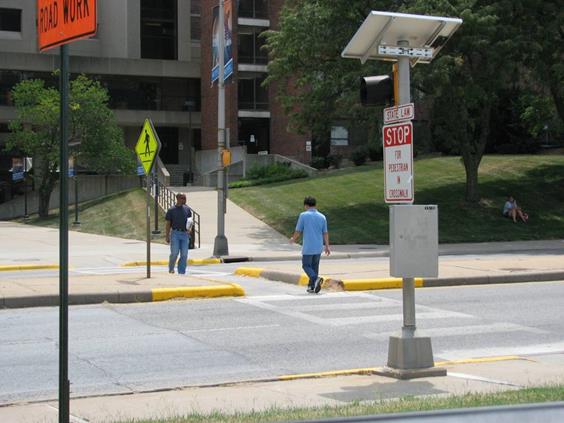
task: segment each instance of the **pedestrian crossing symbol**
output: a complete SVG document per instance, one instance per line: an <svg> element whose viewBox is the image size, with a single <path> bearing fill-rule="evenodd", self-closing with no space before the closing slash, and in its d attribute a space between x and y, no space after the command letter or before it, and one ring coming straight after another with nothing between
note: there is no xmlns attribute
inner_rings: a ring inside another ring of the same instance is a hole
<svg viewBox="0 0 564 423"><path fill-rule="evenodd" d="M146 119L136 145L135 150L145 172L147 176L151 170L156 157L160 150L161 144L152 122L150 119Z"/></svg>

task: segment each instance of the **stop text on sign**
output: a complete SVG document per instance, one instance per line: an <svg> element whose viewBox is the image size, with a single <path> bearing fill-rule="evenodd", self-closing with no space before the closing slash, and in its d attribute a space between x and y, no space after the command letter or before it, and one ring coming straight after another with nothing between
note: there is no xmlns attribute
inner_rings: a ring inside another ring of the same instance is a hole
<svg viewBox="0 0 564 423"><path fill-rule="evenodd" d="M44 51L51 48L71 42L78 39L90 37L95 35L97 27L96 10L96 0L37 0L37 22L38 42L40 51Z"/></svg>
<svg viewBox="0 0 564 423"><path fill-rule="evenodd" d="M384 170L385 176L384 181L385 203L412 203L414 198L413 163L413 126L410 121L391 125L384 125L383 130Z"/></svg>
<svg viewBox="0 0 564 423"><path fill-rule="evenodd" d="M413 127L411 122L392 125L387 125L383 127L383 133L384 147L390 147L399 145L410 144L412 143L412 139Z"/></svg>

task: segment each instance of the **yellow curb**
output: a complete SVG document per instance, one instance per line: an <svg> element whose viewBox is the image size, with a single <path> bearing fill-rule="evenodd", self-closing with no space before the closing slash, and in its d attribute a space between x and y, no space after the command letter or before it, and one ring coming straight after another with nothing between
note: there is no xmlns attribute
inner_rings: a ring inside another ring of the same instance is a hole
<svg viewBox="0 0 564 423"><path fill-rule="evenodd" d="M265 270L261 268L244 267L240 267L235 270L234 274L237 275L253 277L260 277L261 273Z"/></svg>
<svg viewBox="0 0 564 423"><path fill-rule="evenodd" d="M369 375L382 367L375 367L373 368L363 368L342 370L322 372L286 375L279 376L276 380L286 381L309 378L315 378L330 377L348 375ZM500 356L498 357L490 357L445 361L435 362L434 366L439 367L449 365L461 364L494 362L516 360L527 360L527 358L516 356Z"/></svg>
<svg viewBox="0 0 564 423"><path fill-rule="evenodd" d="M217 258L208 258L204 259L188 259L188 264L191 265L220 264L222 259ZM133 261L131 262L127 262L121 265L123 267L129 267L146 266L148 261ZM161 265L165 266L168 265L168 260L159 260L155 261L151 261L150 264L153 265Z"/></svg>
<svg viewBox="0 0 564 423"><path fill-rule="evenodd" d="M344 289L346 291L353 291L372 290L385 289L402 288L402 278L381 278L379 279L354 279L342 280ZM422 287L424 282L422 278L415 278L415 287Z"/></svg>
<svg viewBox="0 0 564 423"><path fill-rule="evenodd" d="M353 369L332 371L312 373L297 374L289 375L283 375L278 377L277 380L284 381L296 380L297 379L315 378L332 377L337 376L362 374L371 374L378 368L363 368L359 369Z"/></svg>
<svg viewBox="0 0 564 423"><path fill-rule="evenodd" d="M235 296L244 296L245 292L241 286L236 284L228 284L230 285L207 286L188 287L168 288L156 288L152 289L152 301L161 301L176 298L195 298L208 297Z"/></svg>
<svg viewBox="0 0 564 423"><path fill-rule="evenodd" d="M40 265L42 264L39 264L35 265L1 265L0 267L0 271L17 271L30 270L53 269L59 269L59 265L50 264Z"/></svg>
<svg viewBox="0 0 564 423"><path fill-rule="evenodd" d="M305 274L302 274L299 279L298 281L298 285L302 285L303 286L308 285L309 281L309 277Z"/></svg>
<svg viewBox="0 0 564 423"><path fill-rule="evenodd" d="M192 265L197 265L216 264L220 264L222 263L221 259L217 258L206 258L204 259L190 259L189 258L188 263Z"/></svg>
<svg viewBox="0 0 564 423"><path fill-rule="evenodd" d="M494 362L516 360L527 360L526 358L518 356L512 355L514 356L504 356L490 357L467 359L455 360L447 361L435 362L435 366L442 366L458 364L486 363L490 362Z"/></svg>

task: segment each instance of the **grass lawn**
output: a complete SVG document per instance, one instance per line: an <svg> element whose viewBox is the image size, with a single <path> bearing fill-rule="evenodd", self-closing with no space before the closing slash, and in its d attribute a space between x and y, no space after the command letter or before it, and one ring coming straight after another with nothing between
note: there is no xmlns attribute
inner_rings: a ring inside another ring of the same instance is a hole
<svg viewBox="0 0 564 423"><path fill-rule="evenodd" d="M481 202L472 206L464 201L465 173L460 158L452 157L423 158L414 162L415 178L415 204L439 204L439 236L441 242L471 242L552 239L564 239L564 155L526 155L512 156L484 156L480 167L479 184ZM388 244L389 210L383 199L383 172L381 163L320 173L314 177L246 188L230 189L229 198L283 234L290 236L295 226L297 216L303 209L303 198L309 194L317 198L319 210L327 215L331 242L335 244ZM80 226L73 226L74 214L72 207L69 213L69 229L79 231L142 240L146 239L145 192L138 189L80 205ZM515 195L519 205L530 215L528 224L514 223L500 214L507 194ZM31 219L30 224L58 227L58 216L54 215L47 220ZM160 235L153 236L154 241L163 243L164 214L160 212L159 223ZM154 207L151 211L151 229L154 228Z"/></svg>
<svg viewBox="0 0 564 423"><path fill-rule="evenodd" d="M314 408L301 408L289 409L275 408L261 412L226 414L219 412L208 414L193 414L180 417L155 420L135 420L136 423L212 423L226 422L237 423L270 422L323 419L333 417L346 417L404 412L476 407L533 403L553 401L560 401L564 399L564 386L530 388L491 394L470 394L459 396L414 398L410 397L398 400L353 403L341 406L330 406Z"/></svg>
<svg viewBox="0 0 564 423"><path fill-rule="evenodd" d="M459 157L424 158L414 162L415 187L415 204L437 204L439 208L439 232L440 242L470 242L551 239L564 238L564 156L540 155L515 155L484 156L479 171L479 188L481 199L479 204L471 205L464 202L465 184L465 170ZM322 173L316 177L268 185L229 190L230 199L282 233L288 235L293 231L298 214L303 210L303 199L307 194L316 197L319 210L327 216L331 242L335 244L388 244L388 232L389 210L383 199L383 169L380 163ZM500 214L507 194L512 194L520 205L530 216L529 224L515 223Z"/></svg>
<svg viewBox="0 0 564 423"><path fill-rule="evenodd" d="M79 217L80 225L73 225L75 217L74 207L69 207L69 229L84 232L130 239L146 240L146 192L140 189L136 189L131 191L115 194L101 199L79 204ZM57 213L53 213L48 219L39 219L36 214L26 222L30 224L41 226L57 228L59 224L59 217ZM158 235L152 235L152 241L164 243L164 213L159 208L159 217L158 228L162 232ZM154 204L151 208L151 230L154 230ZM22 219L18 220L23 223Z"/></svg>

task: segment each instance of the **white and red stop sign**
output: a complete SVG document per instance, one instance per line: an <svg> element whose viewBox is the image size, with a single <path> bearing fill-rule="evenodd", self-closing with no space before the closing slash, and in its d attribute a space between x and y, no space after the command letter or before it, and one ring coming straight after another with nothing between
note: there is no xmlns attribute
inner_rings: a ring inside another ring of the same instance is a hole
<svg viewBox="0 0 564 423"><path fill-rule="evenodd" d="M383 147L385 182L384 190L386 203L413 203L414 195L413 170L413 126L411 122L403 122L395 124L383 126Z"/></svg>

